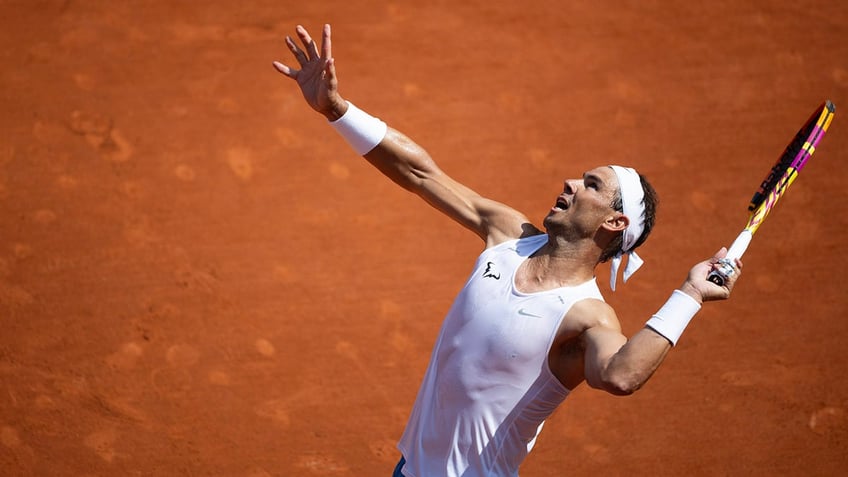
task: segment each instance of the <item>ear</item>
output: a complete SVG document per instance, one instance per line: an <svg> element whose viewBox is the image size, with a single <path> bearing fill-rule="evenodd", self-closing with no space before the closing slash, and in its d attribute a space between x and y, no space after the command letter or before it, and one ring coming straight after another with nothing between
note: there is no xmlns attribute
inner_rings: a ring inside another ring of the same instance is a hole
<svg viewBox="0 0 848 477"><path fill-rule="evenodd" d="M619 232L623 231L627 228L629 224L629 220L623 213L619 212L615 212L615 213L607 217L601 226L602 228L611 232Z"/></svg>

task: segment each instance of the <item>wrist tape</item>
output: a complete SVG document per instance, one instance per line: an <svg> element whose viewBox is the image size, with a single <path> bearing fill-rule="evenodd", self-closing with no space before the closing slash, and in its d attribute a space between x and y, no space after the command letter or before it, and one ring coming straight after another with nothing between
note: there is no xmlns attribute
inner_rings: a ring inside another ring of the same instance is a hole
<svg viewBox="0 0 848 477"><path fill-rule="evenodd" d="M697 301L685 293L679 290L674 290L671 296L665 304L647 321L646 325L658 333L666 338L675 346L686 327L695 314L700 310L701 306Z"/></svg>
<svg viewBox="0 0 848 477"><path fill-rule="evenodd" d="M388 129L386 123L372 116L356 107L352 103L348 102L348 108L344 115L335 121L329 123L352 147L359 155L364 155L376 147L382 140L385 136Z"/></svg>

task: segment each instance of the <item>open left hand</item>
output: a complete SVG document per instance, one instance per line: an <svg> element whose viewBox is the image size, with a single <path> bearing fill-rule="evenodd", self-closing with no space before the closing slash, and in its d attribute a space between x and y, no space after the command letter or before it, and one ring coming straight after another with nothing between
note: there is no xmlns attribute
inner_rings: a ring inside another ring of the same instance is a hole
<svg viewBox="0 0 848 477"><path fill-rule="evenodd" d="M315 42L304 27L297 25L296 32L305 49L300 48L291 37L286 37L286 44L301 67L296 69L274 60L273 65L277 71L297 82L306 101L314 110L322 114L332 121L338 119L347 110L347 104L338 93L338 81L331 49L331 29L329 24L324 25L320 53Z"/></svg>

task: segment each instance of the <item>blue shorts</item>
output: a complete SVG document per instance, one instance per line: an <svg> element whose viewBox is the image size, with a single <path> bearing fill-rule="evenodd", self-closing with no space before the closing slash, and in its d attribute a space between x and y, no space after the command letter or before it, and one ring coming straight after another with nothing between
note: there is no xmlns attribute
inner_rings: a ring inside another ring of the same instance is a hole
<svg viewBox="0 0 848 477"><path fill-rule="evenodd" d="M402 456L399 461L393 472L392 477L404 477L402 473L401 474L401 470L405 463L405 458Z"/></svg>

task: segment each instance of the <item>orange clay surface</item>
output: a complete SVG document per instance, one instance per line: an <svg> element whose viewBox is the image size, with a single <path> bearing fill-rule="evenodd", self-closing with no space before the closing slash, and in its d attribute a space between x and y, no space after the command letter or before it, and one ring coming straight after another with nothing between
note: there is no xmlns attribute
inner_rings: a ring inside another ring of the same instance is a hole
<svg viewBox="0 0 848 477"><path fill-rule="evenodd" d="M521 471L524 477L559 475L840 475L848 465L848 382L845 215L848 148L848 11L844 2L822 1L446 1L417 2L341 1L11 1L0 2L0 474L4 476L389 476L398 457L396 446L444 315L482 246L479 240L392 184L360 159L305 105L294 83L272 70L272 59L292 60L282 41L301 22L317 35L324 21L334 24L334 49L343 95L424 145L446 172L483 194L511 204L539 224L561 189L561 180L607 162L633 165L650 178L662 197L658 228L640 252L648 264L614 295L608 291L608 266L599 267L598 280L629 334L635 333L683 279L690 266L732 241L747 221L746 206L755 187L809 114L827 97L837 105L836 118L811 162L757 234L745 258L746 270L730 302L706 305L650 383L632 397L617 398L581 386L553 416Z"/></svg>

